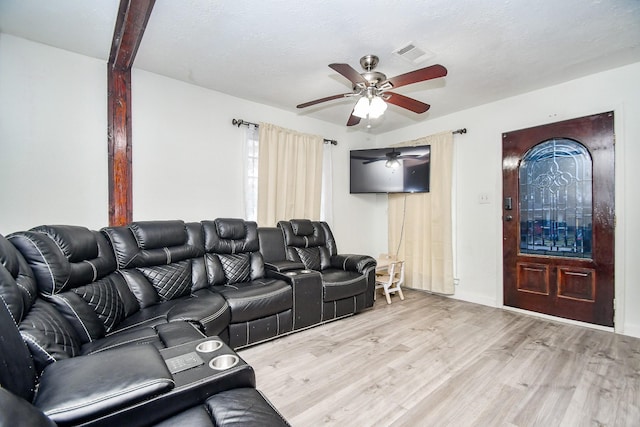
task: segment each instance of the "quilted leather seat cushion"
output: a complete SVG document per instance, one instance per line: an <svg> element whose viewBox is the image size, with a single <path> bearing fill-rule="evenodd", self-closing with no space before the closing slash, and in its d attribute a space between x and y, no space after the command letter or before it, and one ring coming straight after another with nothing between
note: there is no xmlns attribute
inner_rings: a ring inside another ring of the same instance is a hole
<svg viewBox="0 0 640 427"><path fill-rule="evenodd" d="M367 277L357 272L334 269L322 270L322 274L324 293L324 301L334 301L364 293L367 288Z"/></svg>
<svg viewBox="0 0 640 427"><path fill-rule="evenodd" d="M239 323L253 320L285 311L291 309L293 305L293 292L291 286L282 280L272 279L259 279L249 282L238 283L221 286L215 286L213 289L223 295L231 309L231 323Z"/></svg>
<svg viewBox="0 0 640 427"><path fill-rule="evenodd" d="M177 300L170 309L167 314L167 320L171 323L180 320L185 320L199 325L204 331L207 336L215 335L219 335L226 329L229 324L231 315L229 305L223 296L208 289L202 289L193 293L190 297Z"/></svg>

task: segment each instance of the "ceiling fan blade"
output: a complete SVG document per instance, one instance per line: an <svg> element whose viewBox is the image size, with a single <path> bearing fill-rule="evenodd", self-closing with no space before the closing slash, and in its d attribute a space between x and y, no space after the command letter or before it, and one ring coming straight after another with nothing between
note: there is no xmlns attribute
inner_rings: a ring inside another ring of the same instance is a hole
<svg viewBox="0 0 640 427"><path fill-rule="evenodd" d="M355 104L346 125L349 126L353 126L359 124L360 120L361 120L360 117L354 115L353 113L355 110Z"/></svg>
<svg viewBox="0 0 640 427"><path fill-rule="evenodd" d="M389 159L385 158L378 158L376 159L372 159L364 161L363 160L363 164L368 164L373 163L378 161L387 160Z"/></svg>
<svg viewBox="0 0 640 427"><path fill-rule="evenodd" d="M324 102L349 96L353 95L351 94L353 93L344 93L346 94L342 94L334 95L318 99L304 103L297 105L297 108L303 108L314 105Z"/></svg>
<svg viewBox="0 0 640 427"><path fill-rule="evenodd" d="M345 77L355 85L362 84L365 86L369 86L369 82L357 71L348 64L338 63L333 63L328 66Z"/></svg>
<svg viewBox="0 0 640 427"><path fill-rule="evenodd" d="M391 78L381 83L378 87L384 87L385 84L390 83L395 88L411 84L436 78L442 77L447 75L447 69L441 65L437 64L400 75Z"/></svg>
<svg viewBox="0 0 640 427"><path fill-rule="evenodd" d="M359 124L360 120L361 120L360 117L354 116L356 115L351 114L347 122L347 126L353 126Z"/></svg>
<svg viewBox="0 0 640 427"><path fill-rule="evenodd" d="M430 105L409 97L393 92L386 92L384 93L390 96L384 100L387 102L409 110L419 114L427 111L430 107Z"/></svg>

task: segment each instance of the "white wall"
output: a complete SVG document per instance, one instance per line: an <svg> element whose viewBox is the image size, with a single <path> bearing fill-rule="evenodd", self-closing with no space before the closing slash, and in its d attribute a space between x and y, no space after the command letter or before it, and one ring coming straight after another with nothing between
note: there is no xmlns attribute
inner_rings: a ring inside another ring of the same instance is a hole
<svg viewBox="0 0 640 427"><path fill-rule="evenodd" d="M271 107L250 102L143 71L135 69L132 74L133 182L133 211L135 220L180 218L188 221L224 217L242 217L242 137L245 129L232 126L231 121L235 117L255 122L263 121L340 141L332 150L334 169L334 220L331 225L341 252L376 254L382 241L386 246L386 236L376 232L386 221L375 197L364 198L350 195L348 181L349 149L372 147L375 141L366 133L358 132ZM0 33L0 201L0 233L5 234L43 224L77 224L97 229L108 224L107 132L107 65L102 61Z"/></svg>
<svg viewBox="0 0 640 427"><path fill-rule="evenodd" d="M281 126L338 140L338 145L331 148L334 165L334 219L331 225L341 252L374 253L371 249L380 237L370 230L377 230L377 222L385 222L383 217L368 214L371 209L379 209L374 199L362 199L349 194L348 160L350 147L372 146L373 142L366 133L349 131L344 128L282 110L244 100L144 71L135 69L132 76L133 120L133 202L134 220L178 218L191 221L221 217L243 217L243 188L242 145L245 129L233 126L231 122L234 117L253 122L269 122Z"/></svg>
<svg viewBox="0 0 640 427"><path fill-rule="evenodd" d="M108 220L107 156L106 65L100 61L0 33L0 233L5 234L43 224L66 223L97 227L105 225Z"/></svg>
<svg viewBox="0 0 640 427"><path fill-rule="evenodd" d="M640 150L640 63L631 65L474 108L379 136L376 145L388 145L443 131L467 127L468 134L454 136L456 171L455 178L457 233L455 244L457 273L460 283L456 288L456 297L488 305L502 306L501 134L505 132L608 111L615 110L616 150L616 214L617 218L616 239L616 332L640 337L640 311L636 308L640 297L640 248L637 244L640 239L640 195L634 183L640 182L640 169L636 165ZM489 204L479 204L480 194L489 194Z"/></svg>

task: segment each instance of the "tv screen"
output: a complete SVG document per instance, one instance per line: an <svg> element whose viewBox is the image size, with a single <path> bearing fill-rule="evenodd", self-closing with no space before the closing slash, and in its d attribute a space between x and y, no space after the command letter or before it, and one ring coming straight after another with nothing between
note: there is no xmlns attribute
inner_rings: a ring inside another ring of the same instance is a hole
<svg viewBox="0 0 640 427"><path fill-rule="evenodd" d="M400 193L429 192L430 172L430 144L421 146L384 148L357 150L350 150L350 193Z"/></svg>

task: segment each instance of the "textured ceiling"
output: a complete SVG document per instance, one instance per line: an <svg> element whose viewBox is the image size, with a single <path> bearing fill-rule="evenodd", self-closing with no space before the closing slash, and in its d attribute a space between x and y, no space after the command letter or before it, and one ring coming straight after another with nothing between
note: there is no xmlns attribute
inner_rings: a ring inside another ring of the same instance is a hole
<svg viewBox="0 0 640 427"><path fill-rule="evenodd" d="M273 106L344 126L355 102L353 98L335 100L298 111L294 105L318 98L351 91L351 83L326 65L335 62L348 63L360 72L359 57L373 53L381 57L377 70L390 77L437 63L444 65L450 71L446 77L400 88L396 91L432 105L430 112L418 115L391 105L382 118L371 122L369 132L381 133L485 103L623 65L640 61L640 0L363 0L271 1L169 0L156 2L135 62L135 67L249 100ZM107 61L118 7L117 0L0 0L0 31ZM391 53L409 42L434 53L432 57L420 64L413 64ZM365 130L368 122L364 120L354 129ZM243 117L258 122L260 117Z"/></svg>

